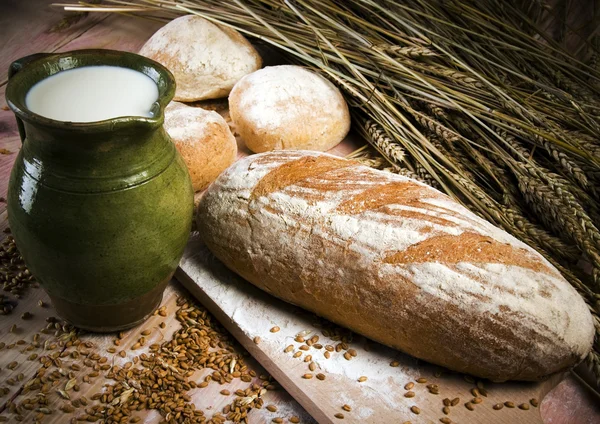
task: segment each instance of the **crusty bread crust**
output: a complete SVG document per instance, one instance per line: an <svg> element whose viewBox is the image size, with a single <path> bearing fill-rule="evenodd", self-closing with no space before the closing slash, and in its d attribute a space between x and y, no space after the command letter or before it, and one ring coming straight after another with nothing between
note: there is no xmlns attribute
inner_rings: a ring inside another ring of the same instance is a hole
<svg viewBox="0 0 600 424"><path fill-rule="evenodd" d="M411 179L371 169L330 155L303 151L281 151L251 156L234 163L211 185L200 203L197 219L198 229L210 250L230 268L261 289L375 340L436 364L455 370L498 381L511 379L536 380L573 366L582 360L591 348L594 331L591 315L581 297L543 257L523 243L475 215L439 191Z"/></svg>
<svg viewBox="0 0 600 424"><path fill-rule="evenodd" d="M195 193L203 190L213 181L229 166L235 161L237 154L237 143L224 118L215 111L210 111L176 102L172 102L166 107L164 127L184 160L189 171Z"/></svg>
<svg viewBox="0 0 600 424"><path fill-rule="evenodd" d="M262 60L255 48L239 33L233 29L215 24L199 16L186 15L173 20L157 31L142 47L139 54L150 58L162 64L173 73L177 85L174 100L188 102L226 97L237 81L247 74L261 68Z"/></svg>
<svg viewBox="0 0 600 424"><path fill-rule="evenodd" d="M229 96L230 113L237 131L248 148L255 153L277 150L296 149L327 151L339 144L350 131L350 114L345 100L339 89L329 81L321 76L300 66L290 65L280 65L267 67L246 76L236 83Z"/></svg>

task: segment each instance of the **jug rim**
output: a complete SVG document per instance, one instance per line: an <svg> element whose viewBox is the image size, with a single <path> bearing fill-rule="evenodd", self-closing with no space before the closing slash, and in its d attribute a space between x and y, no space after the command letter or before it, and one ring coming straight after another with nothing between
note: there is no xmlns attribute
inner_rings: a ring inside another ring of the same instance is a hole
<svg viewBox="0 0 600 424"><path fill-rule="evenodd" d="M37 54L19 59L11 64L11 69L16 66L17 70L9 79L6 89L6 98L7 104L17 117L28 123L60 130L92 132L113 131L118 127L131 126L135 124L151 128L160 127L164 121L164 110L174 96L176 83L173 74L163 65L149 58L138 54L125 51L106 49L83 49L65 52L42 54ZM59 72L88 66L117 66L134 70L142 73L150 78L157 84L159 95L152 107L157 110L154 116L148 117L130 115L117 117L99 121L81 122L63 121L45 117L31 111L27 106L25 100L26 95L36 83ZM40 69L39 63L47 63ZM45 76L39 78L40 73Z"/></svg>

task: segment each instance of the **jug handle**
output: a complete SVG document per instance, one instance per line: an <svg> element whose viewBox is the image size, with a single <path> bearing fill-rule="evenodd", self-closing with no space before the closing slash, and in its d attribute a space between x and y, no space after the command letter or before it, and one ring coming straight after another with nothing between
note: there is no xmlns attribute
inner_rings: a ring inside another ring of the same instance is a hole
<svg viewBox="0 0 600 424"><path fill-rule="evenodd" d="M8 78L10 79L18 72L26 66L31 62L38 59L52 55L51 53L37 53L18 59L11 63L8 72ZM23 122L20 118L16 117L17 125L20 137L23 143L25 139L25 131Z"/></svg>

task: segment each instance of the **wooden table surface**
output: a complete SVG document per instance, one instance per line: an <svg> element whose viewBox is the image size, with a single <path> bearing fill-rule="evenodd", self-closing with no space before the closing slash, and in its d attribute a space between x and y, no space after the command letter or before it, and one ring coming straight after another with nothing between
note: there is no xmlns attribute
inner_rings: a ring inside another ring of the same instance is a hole
<svg viewBox="0 0 600 424"><path fill-rule="evenodd" d="M9 174L20 145L14 117L7 107L4 97L8 66L13 60L37 52L65 51L86 48L109 48L136 52L150 35L160 27L161 23L155 21L134 19L125 16L93 14L88 15L74 14L66 15L61 9L49 7L51 0L3 0L0 4L0 231L8 226L5 201ZM26 349L33 335L47 325L46 318L56 315L42 289L30 289L10 315L0 316L0 346L15 344L13 349L1 348L0 353L0 416L13 422L19 415L11 412L27 392L26 385L41 367L40 362ZM580 424L600 422L600 400L574 376L567 376L544 400L541 406L542 416L546 424ZM94 351L122 364L148 351L147 346L169 337L181 327L175 316L178 298L189 296L174 280L166 290L163 302L167 313L166 317L154 316L141 326L124 333L123 344L128 346L136 341L144 330L151 331L146 346L136 351L127 350L125 358L116 357L107 351L114 343L115 335L100 335L84 334L80 336L82 342L92 343ZM203 390L201 395L192 397L198 409L203 409L209 418L233 400L220 394L222 387L215 385ZM265 403L279 404L284 418L297 414L305 423L311 420L293 399L281 389L265 393ZM99 390L106 381L101 376L82 387L77 395L90 397ZM248 416L251 423L270 422L277 414L269 413L264 409L251 411ZM150 413L138 412L144 422L158 422L161 418L155 410ZM46 416L43 422L67 422L71 417L55 413ZM37 410L23 412L24 420L30 422L46 411L41 412ZM260 375L264 370L251 358L246 358L247 366ZM45 344L61 343L61 334L50 333L42 338L51 341ZM64 401L58 394L48 399L50 409ZM26 311L33 311L33 318L23 321L20 316ZM229 391L247 387L248 383L237 382ZM12 370L7 366L14 360L18 365ZM162 331L157 325L164 320L166 327ZM19 348L19 340L24 340L23 348ZM241 347L236 347L241 356L244 352ZM46 307L37 306L40 299ZM18 329L10 331L15 323ZM0 240L7 236L1 233Z"/></svg>

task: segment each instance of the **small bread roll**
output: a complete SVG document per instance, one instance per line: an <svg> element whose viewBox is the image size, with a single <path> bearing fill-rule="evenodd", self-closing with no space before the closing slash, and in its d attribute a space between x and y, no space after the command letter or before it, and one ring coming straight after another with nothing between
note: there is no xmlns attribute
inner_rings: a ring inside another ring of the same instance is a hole
<svg viewBox="0 0 600 424"><path fill-rule="evenodd" d="M175 144L179 152L182 156L188 168L195 191L201 191L217 178L219 174L235 161L237 154L237 143L224 118L216 112L210 111L176 102L172 102L166 109L164 125L165 129Z"/></svg>
<svg viewBox="0 0 600 424"><path fill-rule="evenodd" d="M174 74L177 86L174 100L186 102L226 97L236 82L245 75L262 67L262 59L252 45L238 32L230 28L220 26L198 16L188 15L176 19L161 28L148 40L138 53L162 64Z"/></svg>
<svg viewBox="0 0 600 424"><path fill-rule="evenodd" d="M229 96L230 113L236 129L249 149L256 153L274 150L297 149L323 151L329 150L343 140L350 128L350 116L348 107L341 93L332 83L320 76L299 66L283 65L264 68L242 78L234 87Z"/></svg>

